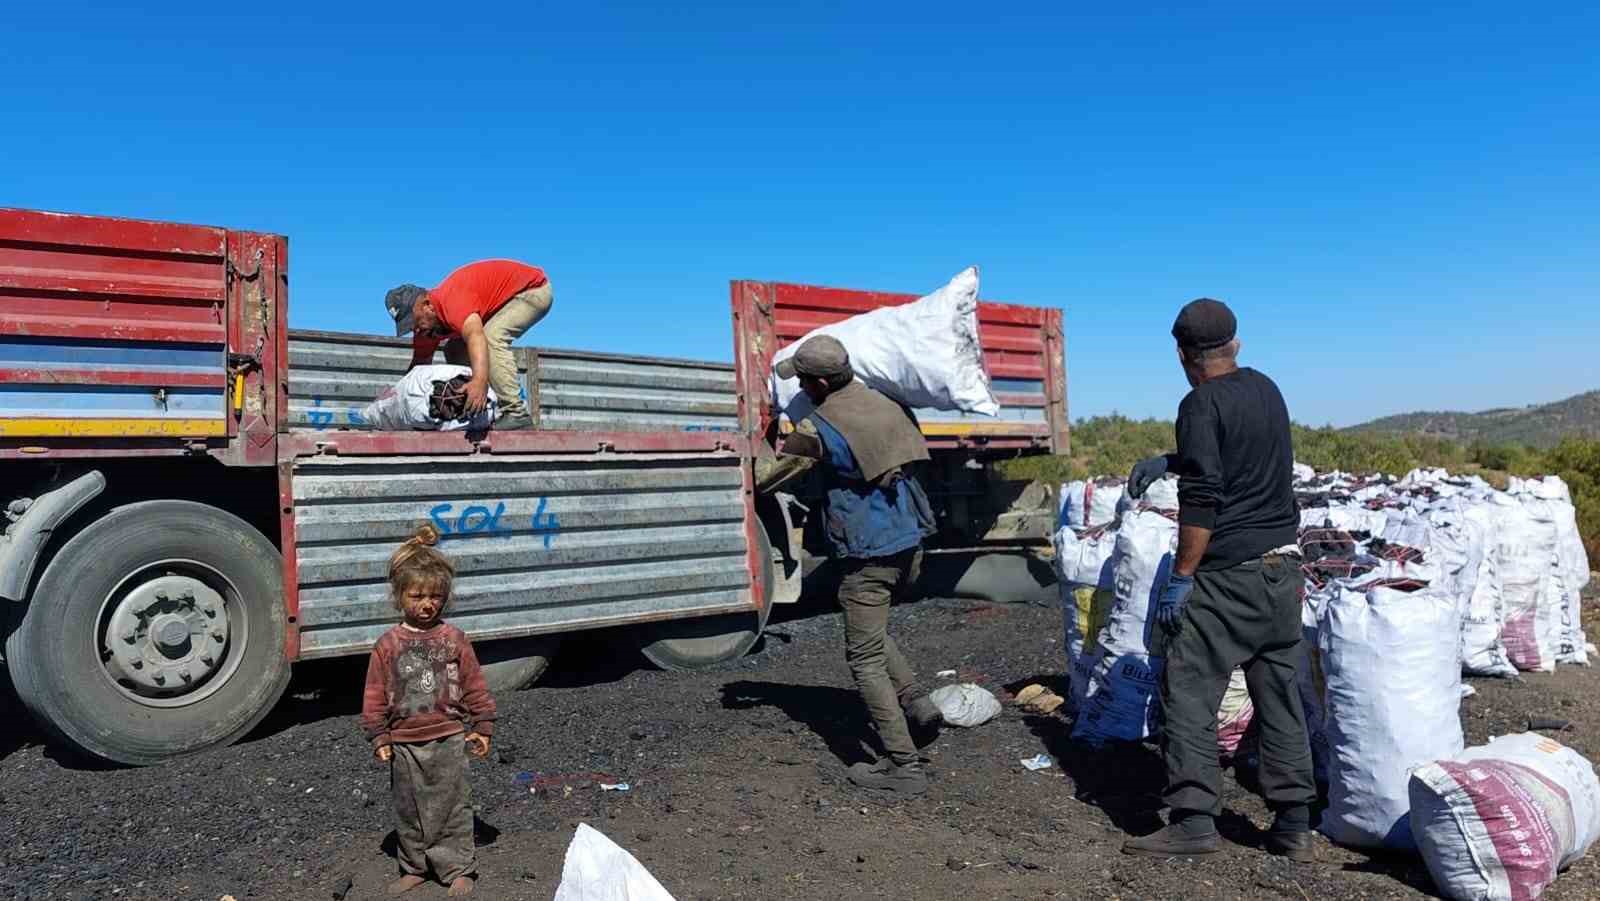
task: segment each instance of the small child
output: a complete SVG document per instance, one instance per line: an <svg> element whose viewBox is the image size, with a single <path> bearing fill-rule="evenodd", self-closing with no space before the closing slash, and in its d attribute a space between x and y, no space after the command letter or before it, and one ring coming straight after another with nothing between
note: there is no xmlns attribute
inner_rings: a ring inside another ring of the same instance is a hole
<svg viewBox="0 0 1600 901"><path fill-rule="evenodd" d="M404 620L382 636L371 653L365 688L361 726L372 741L376 758L391 765L391 791L396 813L400 877L388 886L388 895L399 895L424 883L429 866L452 898L471 894L475 883L474 821L467 775L466 750L483 759L489 752L496 708L471 645L462 631L443 622L455 572L451 561L434 547L440 535L431 525L424 525L391 556L388 571L393 600Z"/></svg>

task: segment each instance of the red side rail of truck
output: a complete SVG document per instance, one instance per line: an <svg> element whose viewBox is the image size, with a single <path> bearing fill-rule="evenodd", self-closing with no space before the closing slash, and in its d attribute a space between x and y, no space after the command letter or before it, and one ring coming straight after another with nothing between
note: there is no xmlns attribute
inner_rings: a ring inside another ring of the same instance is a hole
<svg viewBox="0 0 1600 901"><path fill-rule="evenodd" d="M919 414L925 436L935 448L1028 449L1067 453L1068 439L1062 312L1057 308L1042 308L982 301L978 308L979 335L990 380L1002 409L996 418L924 411ZM777 352L813 330L874 309L913 302L917 295L745 280L731 283L737 360L747 401L747 425L753 434L763 434L771 412L764 400L771 360Z"/></svg>

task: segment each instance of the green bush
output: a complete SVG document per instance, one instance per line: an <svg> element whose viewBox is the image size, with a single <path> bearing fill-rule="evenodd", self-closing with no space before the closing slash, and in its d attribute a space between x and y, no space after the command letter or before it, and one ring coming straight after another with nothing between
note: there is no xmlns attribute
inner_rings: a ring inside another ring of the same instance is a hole
<svg viewBox="0 0 1600 901"><path fill-rule="evenodd" d="M1293 438L1296 460L1323 472L1334 470L1356 473L1384 472L1397 476L1417 467L1443 467L1455 472L1476 472L1503 489L1504 474L1528 477L1556 474L1571 487L1579 525L1592 566L1600 565L1600 440L1571 437L1547 451L1521 445L1462 445L1443 439L1424 436L1342 431L1331 427L1314 428L1294 425ZM1113 415L1080 420L1071 427L1071 456L1038 456L997 464L1004 477L1056 483L1100 475L1125 476L1136 461L1174 449L1174 424L1167 420L1135 420Z"/></svg>

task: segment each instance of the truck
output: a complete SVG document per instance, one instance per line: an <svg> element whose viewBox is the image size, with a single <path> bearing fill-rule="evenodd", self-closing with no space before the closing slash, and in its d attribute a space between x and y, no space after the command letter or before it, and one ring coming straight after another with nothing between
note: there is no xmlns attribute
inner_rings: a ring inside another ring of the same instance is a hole
<svg viewBox="0 0 1600 901"><path fill-rule="evenodd" d="M563 634L605 628L664 670L709 667L744 655L757 642L773 606L799 598L805 516L753 490L753 460L775 436L767 377L773 352L817 325L912 296L752 281L731 282L734 364L528 347L515 349L535 429L500 433L378 431L361 419L362 407L409 368L409 343L388 337L290 329L288 239L268 232L0 208L0 499L7 521L0 543L0 612L4 665L17 697L55 742L124 766L153 764L240 739L273 709L297 661L364 654L396 617L385 582L388 553L420 523L432 522L460 572L449 618L472 638L495 690L526 688L545 671ZM936 492L949 542L1035 540L1047 534L1054 507L1018 510L981 484L987 461L1014 454L1064 451L1067 435L1060 311L984 303L979 310L984 350L1005 410L992 421L929 414L922 425L934 448Z"/></svg>

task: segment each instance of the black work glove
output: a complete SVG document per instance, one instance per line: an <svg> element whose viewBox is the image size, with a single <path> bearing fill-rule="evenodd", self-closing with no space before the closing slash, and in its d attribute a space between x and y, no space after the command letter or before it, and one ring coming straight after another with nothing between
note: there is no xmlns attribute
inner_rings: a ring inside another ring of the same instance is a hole
<svg viewBox="0 0 1600 901"><path fill-rule="evenodd" d="M1135 464L1129 476L1127 489L1129 496L1136 500L1143 496L1148 487L1167 473L1168 469L1168 462L1166 456L1158 456L1147 459Z"/></svg>

